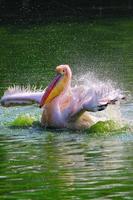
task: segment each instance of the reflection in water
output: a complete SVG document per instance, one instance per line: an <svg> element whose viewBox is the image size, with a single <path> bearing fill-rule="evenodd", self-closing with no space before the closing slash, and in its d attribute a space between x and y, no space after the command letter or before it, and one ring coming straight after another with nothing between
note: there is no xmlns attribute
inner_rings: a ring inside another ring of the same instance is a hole
<svg viewBox="0 0 133 200"><path fill-rule="evenodd" d="M119 140L113 137L108 140L101 138L92 138L84 133L84 135L64 132L57 133L53 132L40 131L33 133L28 137L25 135L30 133L28 129L26 134L24 130L20 136L2 136L0 142L0 152L3 156L1 164L0 173L1 184L0 188L2 196L8 199L12 197L21 199L36 198L42 199L47 196L47 199L63 199L69 199L73 196L74 199L90 199L103 197L110 198L116 197L119 198L128 196L130 200L132 196L133 173L132 170L132 147L131 143ZM1 144L5 144L3 148Z"/></svg>

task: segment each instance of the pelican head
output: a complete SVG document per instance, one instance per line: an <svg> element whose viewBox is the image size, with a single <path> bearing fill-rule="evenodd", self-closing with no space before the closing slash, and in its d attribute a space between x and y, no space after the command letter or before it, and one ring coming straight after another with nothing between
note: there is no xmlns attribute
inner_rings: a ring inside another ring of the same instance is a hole
<svg viewBox="0 0 133 200"><path fill-rule="evenodd" d="M56 70L57 74L55 78L53 80L49 85L46 90L43 96L42 97L40 104L40 107L44 107L42 106L49 104L54 98L58 96L65 91L70 87L72 74L71 70L69 66L70 65L60 65L56 67Z"/></svg>

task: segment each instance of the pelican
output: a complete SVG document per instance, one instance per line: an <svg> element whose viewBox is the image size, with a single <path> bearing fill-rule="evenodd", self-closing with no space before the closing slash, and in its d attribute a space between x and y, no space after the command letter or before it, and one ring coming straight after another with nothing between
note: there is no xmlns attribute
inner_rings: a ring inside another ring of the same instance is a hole
<svg viewBox="0 0 133 200"><path fill-rule="evenodd" d="M72 79L72 72L70 66L66 64L62 65L56 66L56 71L57 75L53 80L44 90L39 91L22 88L18 86L10 88L6 91L1 99L1 105L6 107L20 105L38 104L38 108L42 109L41 125L45 127L61 128L80 129L84 129L89 127L96 122L95 118L91 114L91 112L96 112L104 110L109 104L115 104L115 102L125 98L124 97L119 90L110 89L99 85L99 88L92 87L86 88L81 85L72 87L71 81Z"/></svg>

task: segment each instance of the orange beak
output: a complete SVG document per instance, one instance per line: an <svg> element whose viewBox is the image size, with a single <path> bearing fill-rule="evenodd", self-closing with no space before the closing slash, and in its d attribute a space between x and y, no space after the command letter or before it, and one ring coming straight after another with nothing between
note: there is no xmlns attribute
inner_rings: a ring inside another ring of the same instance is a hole
<svg viewBox="0 0 133 200"><path fill-rule="evenodd" d="M59 95L59 94L63 89L59 83L62 78L62 74L57 74L57 75L54 79L49 85L46 90L43 96L42 97L40 104L40 108L49 103L57 96Z"/></svg>

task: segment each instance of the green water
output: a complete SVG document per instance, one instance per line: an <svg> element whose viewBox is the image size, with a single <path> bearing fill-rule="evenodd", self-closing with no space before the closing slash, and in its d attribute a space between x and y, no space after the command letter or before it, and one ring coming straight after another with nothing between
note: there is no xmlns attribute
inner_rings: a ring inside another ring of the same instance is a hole
<svg viewBox="0 0 133 200"><path fill-rule="evenodd" d="M47 130L43 129L37 124L27 127L12 127L8 124L13 121L21 114L27 113L39 121L41 113L39 108L35 106L30 106L26 107L6 108L0 107L0 199L37 200L43 199L48 200L65 200L69 199L73 200L104 199L133 199L133 135L132 128L114 133L93 135L82 131L78 132L67 130ZM45 87L54 75L54 69L56 65L66 63L70 65L74 74L74 79L89 72L93 72L99 78L104 81L110 79L119 87L125 91L128 96L127 102L121 104L121 108L122 115L127 121L130 127L133 121L133 105L132 101L133 83L133 19L112 19L78 23L74 22L58 23L54 24L22 26L18 25L4 25L0 27L0 95L2 96L5 89L13 84L22 85L32 85Z"/></svg>

